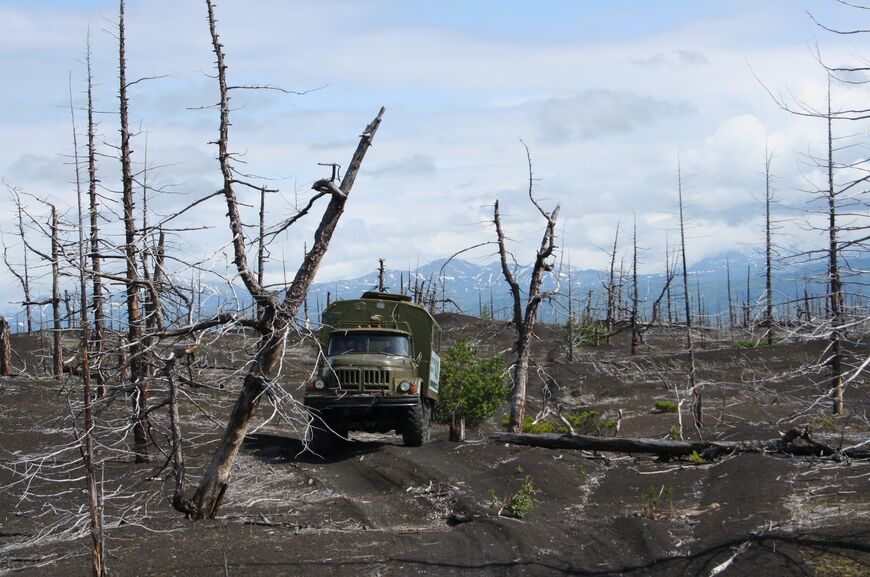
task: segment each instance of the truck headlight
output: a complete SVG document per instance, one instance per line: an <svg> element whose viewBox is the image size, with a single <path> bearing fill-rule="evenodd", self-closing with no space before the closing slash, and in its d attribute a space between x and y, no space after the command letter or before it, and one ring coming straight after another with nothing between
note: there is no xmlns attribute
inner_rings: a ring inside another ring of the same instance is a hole
<svg viewBox="0 0 870 577"><path fill-rule="evenodd" d="M399 385L399 389L400 391L405 393L409 392L413 388L413 384L409 381L402 381Z"/></svg>
<svg viewBox="0 0 870 577"><path fill-rule="evenodd" d="M323 380L319 379L314 383L314 385L315 389L319 390L323 390L326 386L325 382Z"/></svg>

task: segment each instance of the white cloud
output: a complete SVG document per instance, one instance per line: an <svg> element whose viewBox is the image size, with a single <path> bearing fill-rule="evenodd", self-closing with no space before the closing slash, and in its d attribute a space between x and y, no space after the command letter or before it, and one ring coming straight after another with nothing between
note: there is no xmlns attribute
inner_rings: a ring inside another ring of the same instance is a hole
<svg viewBox="0 0 870 577"><path fill-rule="evenodd" d="M820 150L822 125L781 112L753 76L753 70L772 90L821 107L825 85L808 47L817 32L802 11L813 3L784 1L659 4L640 22L604 5L580 9L570 1L483 14L465 2L437 11L402 2L227 2L217 4L219 30L226 49L231 84L269 84L297 90L328 85L306 96L233 90L231 142L241 172L269 177L265 185L281 190L268 203L269 222L281 221L306 199L311 182L329 173L319 162L348 163L360 131L383 103L388 109L320 273L321 280L369 271L380 256L398 265L446 256L468 245L492 240L491 205L498 197L519 258L527 261L540 239L542 223L527 198L528 172L520 137L531 147L536 195L548 207L562 203L563 247L573 255L574 266L602 266L618 220L626 231L634 213L646 247L645 260L659 262L676 210L676 155L682 156L688 219L704 234L692 239L690 252L697 257L758 238L758 199L765 138L775 152L776 193L792 206L802 203L800 152ZM15 87L0 94L0 179L72 207L72 167L65 163L72 149L67 102L69 71L81 134L85 37L91 27L99 127L99 173L105 187L117 190L115 40L101 29L112 29L116 3L103 0L61 9L41 9L30 4L0 5L0 73ZM156 0L128 6L129 77L167 76L135 85L131 91L131 118L148 136L149 182L173 195L152 195L151 206L164 214L218 188L220 180L214 144L218 115L209 106L218 100L203 6ZM215 197L175 225L210 229L173 237L174 250L199 257L223 248L228 241L223 200ZM271 254L296 263L317 222L315 218L280 236ZM818 40L830 62L851 62L859 47L842 37ZM840 106L861 106L867 96L857 87L836 93ZM256 223L256 193L244 190L244 221ZM11 229L9 202L0 198L0 230ZM135 161L145 160L145 135L134 138ZM6 289L0 299L14 300L14 290Z"/></svg>

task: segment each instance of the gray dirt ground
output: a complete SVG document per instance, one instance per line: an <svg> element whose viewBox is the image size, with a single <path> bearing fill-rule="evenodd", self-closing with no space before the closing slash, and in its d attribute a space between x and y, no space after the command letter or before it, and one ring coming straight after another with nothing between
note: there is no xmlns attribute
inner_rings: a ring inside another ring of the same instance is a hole
<svg viewBox="0 0 870 577"><path fill-rule="evenodd" d="M462 444L448 442L444 426L435 428L432 442L419 449L402 447L400 436L362 434L325 461L304 451L298 429L273 421L248 435L218 520L188 522L167 504L171 485L157 463L135 466L118 448L128 444L123 436L100 448L107 505L108 565L113 575L307 575L330 576L473 575L713 575L716 567L734 557L721 575L810 576L870 576L870 463L744 454L701 465L687 460L660 461L650 456L561 451L495 444L485 439L488 432L497 429L498 416ZM83 488L74 452L48 454L72 441L66 391L56 381L4 377L0 387L0 573L47 576L87 575L88 539L79 537ZM812 425L816 437L834 445L868 439L866 388L850 389L848 418L831 419L826 404L788 423L780 420L807 406L816 393L811 374L789 373L820 355L820 343L781 344L769 349L738 349L710 342L698 355L700 375L706 383L705 435L726 439L767 439L792 426ZM623 410L622 436L665 437L677 420L674 414L652 412L654 401L675 398L670 383L678 382L685 363L678 334L652 338L640 357L629 359L623 342L584 350L572 364L558 354L561 333L546 326L539 333L538 357L551 377L553 400L614 415ZM228 389L189 389L185 408L186 457L193 483L206 463L222 423L236 391ZM441 316L448 342L465 335L495 354L510 346L510 327L457 315ZM522 520L500 516L491 496L510 497L528 477L538 490L535 508ZM301 382L313 359L305 347L290 350L293 379ZM105 411L103 422L123 423L129 403L122 398ZM532 391L531 413L542 407L541 385ZM196 409L207 405L210 418ZM261 422L270 412L262 405Z"/></svg>

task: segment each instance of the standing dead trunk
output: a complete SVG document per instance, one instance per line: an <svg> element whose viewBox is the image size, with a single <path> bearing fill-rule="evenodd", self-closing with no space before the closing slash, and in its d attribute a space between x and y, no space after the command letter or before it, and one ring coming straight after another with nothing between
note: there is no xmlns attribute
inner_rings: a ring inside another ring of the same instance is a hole
<svg viewBox="0 0 870 577"><path fill-rule="evenodd" d="M25 233L23 225L23 208L19 200L16 196L19 234L22 240L23 254L23 275L18 278L21 282L24 296L24 304L26 319L26 326L27 334L32 334L33 330L33 321L31 309L32 302L30 288L30 274L28 262L28 250L25 239Z"/></svg>
<svg viewBox="0 0 870 577"><path fill-rule="evenodd" d="M132 155L128 125L128 106L125 52L125 1L119 1L119 98L121 143L122 199L124 218L125 240L124 251L126 263L126 301L127 309L130 381L136 390L133 396L133 412L134 424L133 433L135 462L145 462L149 460L148 450L150 425L147 414L147 405L149 389L142 340L144 335L137 261L137 232L134 215L134 200L132 168Z"/></svg>
<svg viewBox="0 0 870 577"><path fill-rule="evenodd" d="M569 256L568 263L568 288L567 301L568 309L567 313L568 317L567 324L567 362L574 362L574 326L575 322L574 318L573 301L573 288L571 263Z"/></svg>
<svg viewBox="0 0 870 577"><path fill-rule="evenodd" d="M616 290L615 267L620 224L618 221L616 229L611 256L607 289L607 306L605 324L606 333L605 342L610 342L615 320L616 308Z"/></svg>
<svg viewBox="0 0 870 577"><path fill-rule="evenodd" d="M765 328L767 344L772 346L774 342L773 297L772 275L771 210L772 195L771 180L771 168L772 156L767 150L766 145L764 166L765 176L765 260L766 272L765 276L766 286Z"/></svg>
<svg viewBox="0 0 870 577"><path fill-rule="evenodd" d="M70 109L73 132L78 218L78 271L79 279L81 320L79 344L81 359L82 390L84 406L84 429L81 440L81 454L84 467L87 487L90 532L92 544L91 551L91 566L94 577L103 577L106 573L104 550L104 536L102 526L102 514L95 474L93 433L94 427L92 411L91 372L89 353L90 342L88 317L86 313L88 305L87 298L87 288L84 222L82 201L81 180L79 172L78 150L74 110L72 103L72 91L70 85Z"/></svg>
<svg viewBox="0 0 870 577"><path fill-rule="evenodd" d="M91 268L93 272L91 280L92 286L93 328L91 346L92 369L96 379L96 392L98 396L106 395L106 375L104 364L106 355L104 299L102 285L98 210L99 204L97 189L95 133L93 95L93 81L91 65L90 37L89 34L86 57L87 75L87 114L88 186L90 231L89 241ZM81 317L87 316L87 309L81 309Z"/></svg>
<svg viewBox="0 0 870 577"><path fill-rule="evenodd" d="M0 316L0 376L12 376L12 350L10 336L10 328L9 324L4 317Z"/></svg>
<svg viewBox="0 0 870 577"><path fill-rule="evenodd" d="M50 204L51 214L50 220L51 242L52 297L53 329L53 349L52 353L53 369L53 375L56 380L61 380L63 372L61 301L59 259L58 219L56 207Z"/></svg>
<svg viewBox="0 0 870 577"><path fill-rule="evenodd" d="M633 232L633 251L632 274L632 303L630 315L631 336L630 355L637 355L641 335L638 323L638 306L639 302L638 285L638 276L637 267L638 263L637 254L637 234L636 219L635 217Z"/></svg>
<svg viewBox="0 0 870 577"><path fill-rule="evenodd" d="M829 336L831 347L830 371L831 377L832 404L833 414L840 415L844 413L843 360L842 332L845 323L842 307L842 288L839 269L837 209L837 198L834 181L833 141L830 90L830 78L828 86L827 143L828 147L827 170L828 231L829 241L828 255L829 297L831 330Z"/></svg>
<svg viewBox="0 0 870 577"><path fill-rule="evenodd" d="M178 357L178 353L174 353L165 363L163 373L168 383L169 388L170 430L172 442L172 450L173 474L175 478L175 485L171 502L175 509L189 515L191 512L184 498L185 474L185 466L183 457L181 428L178 407L178 395L177 386L172 372ZM183 356L187 357L187 352L183 351Z"/></svg>
<svg viewBox="0 0 870 577"><path fill-rule="evenodd" d="M689 294L686 255L685 232L683 209L681 172L678 161L678 193L680 228L681 254L684 297L687 351L689 359L688 368L688 386L693 398L692 409L696 431L701 437L702 417L702 396L696 382L694 349L692 331L692 315Z"/></svg>
<svg viewBox="0 0 870 577"><path fill-rule="evenodd" d="M515 277L508 266L507 253L499 212L499 204L497 200L494 207L494 222L496 230L502 273L510 288L513 299L513 322L517 335L515 346L517 358L514 368L514 382L510 402L510 411L508 430L515 432L521 432L525 415L526 395L531 342L537 318L537 311L540 304L549 294L541 291L544 272L552 271L552 264L546 261L555 251L555 226L560 208L558 204L550 214L544 211L533 196L533 177L531 157L528 147L523 143L527 156L529 175L528 195L531 202L547 222L546 228L532 270L527 303L523 313L520 289Z"/></svg>

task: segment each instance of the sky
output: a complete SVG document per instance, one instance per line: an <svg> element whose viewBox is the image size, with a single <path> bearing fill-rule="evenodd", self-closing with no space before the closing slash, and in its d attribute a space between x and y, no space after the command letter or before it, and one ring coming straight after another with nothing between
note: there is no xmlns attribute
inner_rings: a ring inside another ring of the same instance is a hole
<svg viewBox="0 0 870 577"><path fill-rule="evenodd" d="M636 218L643 273L661 269L666 246L677 241L677 165L679 160L688 229L687 250L689 262L724 251L761 245L765 146L773 155L773 185L782 218L776 242L789 251L818 245L823 238L800 215L821 172L809 160L824 144L824 122L783 113L768 92L819 107L824 104L825 77L816 60L817 51L828 64L855 63L862 55L862 38L833 35L816 26L807 12L833 28L870 28L870 16L829 0L704 1L416 1L394 0L255 1L223 0L216 5L219 32L226 52L230 85L271 85L307 95L269 91L232 91L230 146L251 181L277 190L267 201L267 222L278 223L308 201L311 183L329 172L317 163L348 164L362 129L383 105L387 109L318 276L319 282L352 277L374 270L380 257L392 268L407 269L493 239L492 204L498 198L510 249L519 263L531 263L545 224L528 199L529 173L524 142L532 158L534 196L549 210L559 203L559 253L579 268L605 268L617 224L624 231L620 255L628 255L627 232ZM118 235L117 3L100 0L0 1L0 180L0 225L8 259L16 268L22 261L15 210L6 189L20 190L36 223L45 218L38 198L56 204L70 223L76 219L70 91L81 145L83 141L86 45L90 34L98 124L99 174L107 233ZM148 186L152 222L220 188L216 149L218 95L204 2L129 1L127 8L128 80L140 79L129 91L134 158L141 182ZM168 247L176 262L196 260L222 274L233 275L224 203L217 197L173 224ZM270 248L269 282L276 283L294 272L318 222L316 216L278 236ZM865 86L837 87L834 107L866 102ZM0 303L21 301L15 278L4 269L0 274ZM239 189L247 224L256 224L257 192ZM496 250L491 244L462 255L478 262L492 262ZM867 157L860 145L846 154Z"/></svg>

